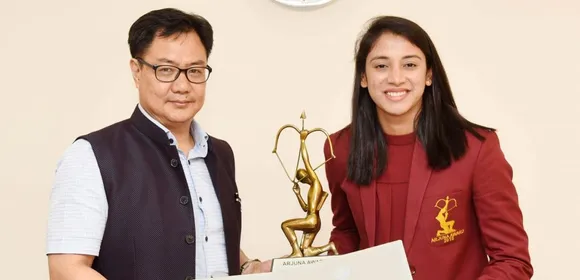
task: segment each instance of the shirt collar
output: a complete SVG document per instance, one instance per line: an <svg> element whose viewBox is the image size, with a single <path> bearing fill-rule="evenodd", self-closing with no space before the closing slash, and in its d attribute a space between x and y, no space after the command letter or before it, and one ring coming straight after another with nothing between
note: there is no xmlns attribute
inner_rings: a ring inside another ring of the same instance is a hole
<svg viewBox="0 0 580 280"><path fill-rule="evenodd" d="M201 126L197 121L193 120L190 129L190 134L194 137L195 145L194 149L199 149L203 157L207 156L208 148L208 139L209 137L207 133L203 130ZM142 114L153 123L164 131L169 139L172 140L170 145L176 145L177 141L175 137L168 128L167 128L158 121L153 118L142 106L139 102L138 107Z"/></svg>

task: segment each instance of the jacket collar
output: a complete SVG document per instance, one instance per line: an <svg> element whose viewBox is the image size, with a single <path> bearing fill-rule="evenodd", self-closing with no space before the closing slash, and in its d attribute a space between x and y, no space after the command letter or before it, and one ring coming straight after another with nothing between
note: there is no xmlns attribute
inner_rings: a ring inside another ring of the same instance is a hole
<svg viewBox="0 0 580 280"><path fill-rule="evenodd" d="M130 120L136 127L141 132L156 142L163 145L176 145L176 139L169 129L156 120L139 104L137 104L131 116ZM197 148L203 149L202 150L203 157L205 157L210 149L209 140L209 136L202 128L199 123L194 120L192 122L190 133L194 138Z"/></svg>

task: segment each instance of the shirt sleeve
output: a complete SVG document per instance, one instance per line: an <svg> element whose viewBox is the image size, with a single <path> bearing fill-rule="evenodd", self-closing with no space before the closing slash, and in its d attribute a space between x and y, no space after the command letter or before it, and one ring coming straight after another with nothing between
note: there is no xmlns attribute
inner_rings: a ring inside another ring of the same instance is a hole
<svg viewBox="0 0 580 280"><path fill-rule="evenodd" d="M78 254L98 256L108 214L108 205L102 179L98 165L90 143L84 139L79 139L66 149L57 166L50 198L46 245L47 254Z"/></svg>

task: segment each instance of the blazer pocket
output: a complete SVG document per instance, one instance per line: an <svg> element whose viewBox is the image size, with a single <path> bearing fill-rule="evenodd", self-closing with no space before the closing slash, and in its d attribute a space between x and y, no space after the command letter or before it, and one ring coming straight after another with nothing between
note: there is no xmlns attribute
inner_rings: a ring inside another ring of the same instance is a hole
<svg viewBox="0 0 580 280"><path fill-rule="evenodd" d="M471 203L467 191L459 190L425 197L423 205L421 221L423 235L422 240L432 246L438 247L443 246L452 246L453 244L462 243L467 223L468 212L471 207Z"/></svg>

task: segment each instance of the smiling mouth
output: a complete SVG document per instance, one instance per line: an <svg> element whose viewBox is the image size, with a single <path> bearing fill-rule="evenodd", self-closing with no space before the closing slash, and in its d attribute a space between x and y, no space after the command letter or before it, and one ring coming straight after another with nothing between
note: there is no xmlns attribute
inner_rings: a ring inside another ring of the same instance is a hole
<svg viewBox="0 0 580 280"><path fill-rule="evenodd" d="M409 92L407 91L388 91L385 93L389 96L394 97L399 97L404 95Z"/></svg>
<svg viewBox="0 0 580 280"><path fill-rule="evenodd" d="M398 89L394 90L389 90L384 92L384 93L389 100L396 102L405 99L409 92L408 90L401 89Z"/></svg>
<svg viewBox="0 0 580 280"><path fill-rule="evenodd" d="M189 104L192 102L190 101L170 101L170 103L174 104L174 106L182 107L189 106Z"/></svg>

